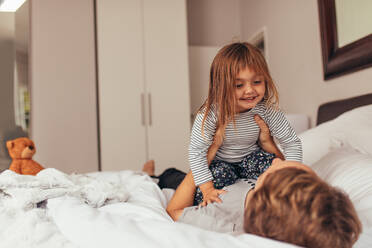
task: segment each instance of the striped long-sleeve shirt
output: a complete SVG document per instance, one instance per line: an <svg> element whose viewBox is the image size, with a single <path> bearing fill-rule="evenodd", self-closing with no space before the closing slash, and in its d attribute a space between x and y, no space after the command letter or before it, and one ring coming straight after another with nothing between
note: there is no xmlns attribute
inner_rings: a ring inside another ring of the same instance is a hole
<svg viewBox="0 0 372 248"><path fill-rule="evenodd" d="M253 108L249 111L237 115L235 119L236 129L231 121L226 127L224 141L218 150L215 159L233 163L242 161L244 157L254 151L258 148L257 142L259 137L260 130L254 119L254 115L258 114L265 122L269 127L271 135L278 140L282 149L286 160L289 160L302 162L302 146L300 140L284 115L281 111L266 107L264 102L260 102ZM213 138L216 130L217 116L213 107L209 112L204 124L204 136L202 136L202 122L204 115L203 111L199 112L196 117L192 128L191 139L189 147L189 160L191 169L196 186L200 185L213 179L211 172L208 168L207 157L208 150L213 141Z"/></svg>

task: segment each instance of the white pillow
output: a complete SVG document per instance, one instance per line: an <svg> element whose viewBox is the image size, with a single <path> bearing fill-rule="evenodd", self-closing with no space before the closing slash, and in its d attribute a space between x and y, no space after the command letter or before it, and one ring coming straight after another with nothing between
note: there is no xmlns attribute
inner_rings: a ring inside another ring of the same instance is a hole
<svg viewBox="0 0 372 248"><path fill-rule="evenodd" d="M301 138L303 153L303 163L307 165L311 165L327 154L331 149L333 147L331 139L329 136L330 123L328 122L314 128L310 129L299 135L300 140Z"/></svg>
<svg viewBox="0 0 372 248"><path fill-rule="evenodd" d="M299 135L300 139L302 140L303 150L303 163L311 165L329 152L340 147L350 147L363 153L372 155L372 105L367 105L344 113L335 119L324 123L314 128L310 129Z"/></svg>
<svg viewBox="0 0 372 248"><path fill-rule="evenodd" d="M319 176L332 185L340 188L348 194L353 203L364 228L372 228L372 156L364 154L349 148L341 148L333 151L328 154L311 166Z"/></svg>

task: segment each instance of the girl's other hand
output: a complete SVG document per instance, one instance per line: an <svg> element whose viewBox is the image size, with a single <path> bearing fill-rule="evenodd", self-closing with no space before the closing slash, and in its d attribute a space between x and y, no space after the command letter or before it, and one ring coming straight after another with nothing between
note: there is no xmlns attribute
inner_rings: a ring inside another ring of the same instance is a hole
<svg viewBox="0 0 372 248"><path fill-rule="evenodd" d="M222 190L215 189L212 182L210 181L199 186L202 192L203 196L203 202L199 205L204 206L214 202L221 203L222 203L222 201L219 197L220 194L226 193L226 191L221 189Z"/></svg>
<svg viewBox="0 0 372 248"><path fill-rule="evenodd" d="M214 202L221 203L222 203L222 201L219 197L220 194L226 193L226 191L224 190L220 190L212 188L214 189L211 190L206 192L205 195L203 192L203 202L199 205L201 206L205 206L209 204Z"/></svg>

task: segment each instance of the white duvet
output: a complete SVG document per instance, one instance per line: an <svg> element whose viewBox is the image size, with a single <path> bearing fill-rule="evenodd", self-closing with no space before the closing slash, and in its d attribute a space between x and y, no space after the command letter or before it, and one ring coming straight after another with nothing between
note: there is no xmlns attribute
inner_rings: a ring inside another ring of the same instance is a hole
<svg viewBox="0 0 372 248"><path fill-rule="evenodd" d="M67 175L55 169L45 169L36 176L31 176L19 175L9 170L0 174L0 247L77 247L62 235L52 219L46 206L48 201L52 199L68 196L81 200L85 204L92 207L99 207L110 203L126 201L129 196L128 191L123 184L115 184L101 180L85 175Z"/></svg>
<svg viewBox="0 0 372 248"><path fill-rule="evenodd" d="M234 236L206 231L192 226L173 222L165 211L166 199L163 193L158 187L148 176L130 171L96 173L88 175L67 175L53 169L47 169L35 177L18 175L10 171L6 171L0 175L1 200L0 213L0 247L62 247L66 248L75 247L87 248L102 247L211 247L296 247L284 243L247 234L238 236ZM89 194L85 193L89 187ZM48 203L44 206L45 199Z"/></svg>

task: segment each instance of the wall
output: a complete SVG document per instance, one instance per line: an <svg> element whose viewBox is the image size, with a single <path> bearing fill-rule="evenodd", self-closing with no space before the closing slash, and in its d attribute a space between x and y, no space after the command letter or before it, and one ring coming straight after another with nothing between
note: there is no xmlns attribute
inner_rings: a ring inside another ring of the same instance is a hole
<svg viewBox="0 0 372 248"><path fill-rule="evenodd" d="M29 103L27 95L29 92L29 73L28 69L29 63L28 58L29 38L30 34L29 29L30 29L29 12L29 1L27 1L20 7L19 7L15 13L15 59L14 88L14 99L15 119L16 125L20 127L27 132L28 130L28 123Z"/></svg>
<svg viewBox="0 0 372 248"><path fill-rule="evenodd" d="M243 0L241 10L244 15L241 15L243 38L248 39L254 33L263 26L267 27L268 34L269 64L274 79L278 85L280 96L281 105L286 112L295 113L305 113L311 117L312 125L315 125L317 109L320 104L330 101L370 93L372 92L372 68L367 69L330 80L324 81L323 75L318 10L317 0L283 0L279 1L273 0L263 0L259 1L251 0Z"/></svg>
<svg viewBox="0 0 372 248"><path fill-rule="evenodd" d="M189 46L189 62L190 82L191 104L191 112L192 116L191 120L193 121L195 115L198 110L205 100L208 94L209 82L209 76L210 66L213 61L214 57L217 53L220 47L216 46Z"/></svg>
<svg viewBox="0 0 372 248"><path fill-rule="evenodd" d="M31 136L34 140L37 147L37 152L34 159L46 167L53 167L66 172L81 172L96 171L98 166L97 124L96 103L95 52L94 24L94 9L92 0L66 1L50 0L31 1L31 102Z"/></svg>
<svg viewBox="0 0 372 248"><path fill-rule="evenodd" d="M4 136L9 129L14 128L15 123L14 116L13 89L14 73L14 13L10 12L0 12L0 81L0 148L0 170L8 167L11 161L6 158L7 152L5 145Z"/></svg>
<svg viewBox="0 0 372 248"><path fill-rule="evenodd" d="M187 15L188 33L189 55L190 90L191 96L190 100L191 108L191 122L193 122L194 115L205 99L208 92L209 80L209 69L214 57L220 48L224 45L241 39L242 35L241 28L240 8L241 0L187 0Z"/></svg>
<svg viewBox="0 0 372 248"><path fill-rule="evenodd" d="M372 92L372 68L370 68L330 80L324 81L320 37L319 22L317 0L246 0L234 1L192 0L188 2L189 18L189 45L198 45L221 46L227 41L231 40L231 36L240 29L242 40L249 40L254 34L265 26L267 30L268 63L273 77L277 84L280 95L280 104L286 113L304 113L310 117L312 125L315 125L317 110L320 104L330 101L351 97ZM240 16L240 20L237 24L236 16ZM237 7L240 12L236 13Z"/></svg>
<svg viewBox="0 0 372 248"><path fill-rule="evenodd" d="M198 46L220 46L224 44L229 43L233 40L239 40L241 36L240 0L188 0L187 5L189 45Z"/></svg>
<svg viewBox="0 0 372 248"><path fill-rule="evenodd" d="M0 92L0 114L1 112L0 125L1 129L6 129L11 128L14 124L14 117L13 94L14 68L14 13L10 12L0 12L0 75L0 83L1 87Z"/></svg>

